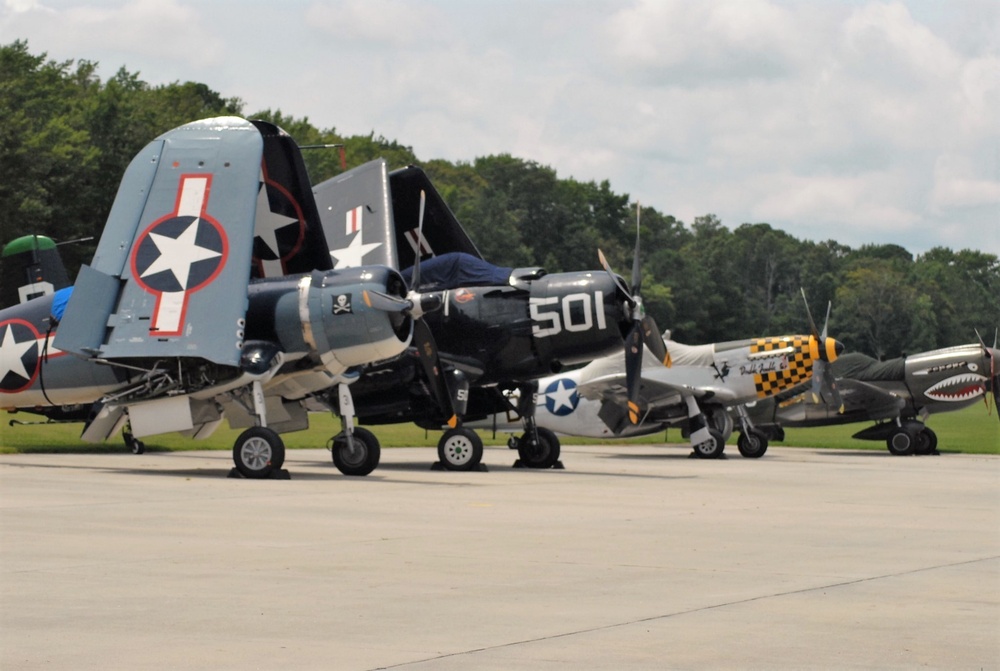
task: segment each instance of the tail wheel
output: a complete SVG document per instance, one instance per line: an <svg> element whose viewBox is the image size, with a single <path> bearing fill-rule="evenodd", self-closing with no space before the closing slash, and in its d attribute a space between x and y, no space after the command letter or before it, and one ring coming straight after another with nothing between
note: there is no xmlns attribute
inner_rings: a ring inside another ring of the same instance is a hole
<svg viewBox="0 0 1000 671"><path fill-rule="evenodd" d="M447 470L465 471L475 469L481 461L483 454L483 442L475 431L462 427L446 430L438 444L438 458Z"/></svg>
<svg viewBox="0 0 1000 671"><path fill-rule="evenodd" d="M707 459L716 459L723 455L725 447L725 440L722 434L714 428L708 429L709 439L703 442L693 446L695 454L700 458Z"/></svg>
<svg viewBox="0 0 1000 671"><path fill-rule="evenodd" d="M252 427L241 433L234 444L233 455L236 468L243 476L253 479L267 478L274 470L280 469L283 464L285 456L285 448L282 440L278 434L271 429L263 427Z"/></svg>
<svg viewBox="0 0 1000 671"><path fill-rule="evenodd" d="M738 448L742 456L746 458L760 458L766 453L768 446L768 439L763 433L755 429L741 433L737 441Z"/></svg>
<svg viewBox="0 0 1000 671"><path fill-rule="evenodd" d="M530 432L527 432L518 439L518 452L521 463L526 467L543 469L552 468L559 459L561 446L557 436L550 430L537 427L538 443L533 443L530 438Z"/></svg>
<svg viewBox="0 0 1000 671"><path fill-rule="evenodd" d="M352 430L353 448L348 442L346 434L342 432L333 438L331 447L333 464L344 474L351 476L365 476L372 472L377 466L380 460L380 445L376 436L371 431L358 427Z"/></svg>
<svg viewBox="0 0 1000 671"><path fill-rule="evenodd" d="M134 437L132 433L127 431L123 433L123 437L126 447L134 454L143 454L145 450L144 442Z"/></svg>

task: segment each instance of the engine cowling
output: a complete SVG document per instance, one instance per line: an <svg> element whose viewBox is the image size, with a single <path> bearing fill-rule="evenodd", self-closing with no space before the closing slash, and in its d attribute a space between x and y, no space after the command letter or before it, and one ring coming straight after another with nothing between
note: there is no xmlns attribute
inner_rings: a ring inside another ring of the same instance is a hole
<svg viewBox="0 0 1000 671"><path fill-rule="evenodd" d="M615 283L608 274L595 271L561 273L546 275L532 282L528 307L532 326L532 335L539 358L550 363L550 371L557 372L562 366L588 362L621 349L623 339L632 325L631 316L618 296Z"/></svg>
<svg viewBox="0 0 1000 671"><path fill-rule="evenodd" d="M384 266L367 266L358 268L317 272L307 275L256 281L250 285L250 303L247 315L247 340L264 340L278 343L288 359L298 355L308 357L331 373L338 374L351 367L396 356L406 349L412 334L412 319L406 313L375 308L366 299L366 292L374 291L402 298L406 291L405 282L396 271Z"/></svg>

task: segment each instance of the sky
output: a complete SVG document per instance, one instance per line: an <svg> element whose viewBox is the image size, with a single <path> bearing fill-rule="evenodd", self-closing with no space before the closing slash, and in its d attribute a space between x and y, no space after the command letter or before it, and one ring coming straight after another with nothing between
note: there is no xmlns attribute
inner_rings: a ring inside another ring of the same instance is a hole
<svg viewBox="0 0 1000 671"><path fill-rule="evenodd" d="M190 80L244 101L246 114L269 108L345 135L374 133L411 147L421 161L471 162L482 155L509 154L555 169L560 178L611 183L611 190L691 224L698 215L714 214L731 230L744 223L767 223L805 241L835 240L844 245L897 244L918 255L936 246L1000 254L1000 3L995 0L711 0L281 0L0 0L0 44L26 38L30 50L55 60L82 59L98 62L102 80L124 67L152 85Z"/></svg>

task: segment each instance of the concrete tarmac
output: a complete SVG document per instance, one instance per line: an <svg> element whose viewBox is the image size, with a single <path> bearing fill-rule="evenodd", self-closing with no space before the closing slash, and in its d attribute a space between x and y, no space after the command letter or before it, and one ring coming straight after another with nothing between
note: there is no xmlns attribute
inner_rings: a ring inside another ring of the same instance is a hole
<svg viewBox="0 0 1000 671"><path fill-rule="evenodd" d="M683 447L563 446L564 471L511 469L516 454L500 447L485 450L489 472L430 471L433 448L384 450L380 467L367 478L341 476L324 450L290 450L286 462L291 480L227 479L232 463L228 452L85 455L0 455L0 669L544 669L995 669L1000 668L1000 457L964 455L898 458L882 452L771 448L763 458L716 461L689 459Z"/></svg>

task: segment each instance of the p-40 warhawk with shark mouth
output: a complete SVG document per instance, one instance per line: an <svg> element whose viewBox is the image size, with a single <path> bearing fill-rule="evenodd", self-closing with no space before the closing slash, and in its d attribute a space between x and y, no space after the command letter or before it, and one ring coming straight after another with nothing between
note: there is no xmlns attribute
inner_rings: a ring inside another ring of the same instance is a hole
<svg viewBox="0 0 1000 671"><path fill-rule="evenodd" d="M901 455L935 453L938 442L937 434L925 424L931 414L953 411L968 407L982 398L989 404L991 391L995 405L1000 395L1000 373L997 362L1000 351L981 342L930 351L886 361L878 361L860 353L850 353L839 358L831 367L842 401L842 407L800 393L782 394L757 404L749 410L755 424L774 439L783 440L783 426L803 427L874 421L875 425L854 434L854 438L865 440L885 440L890 454Z"/></svg>

